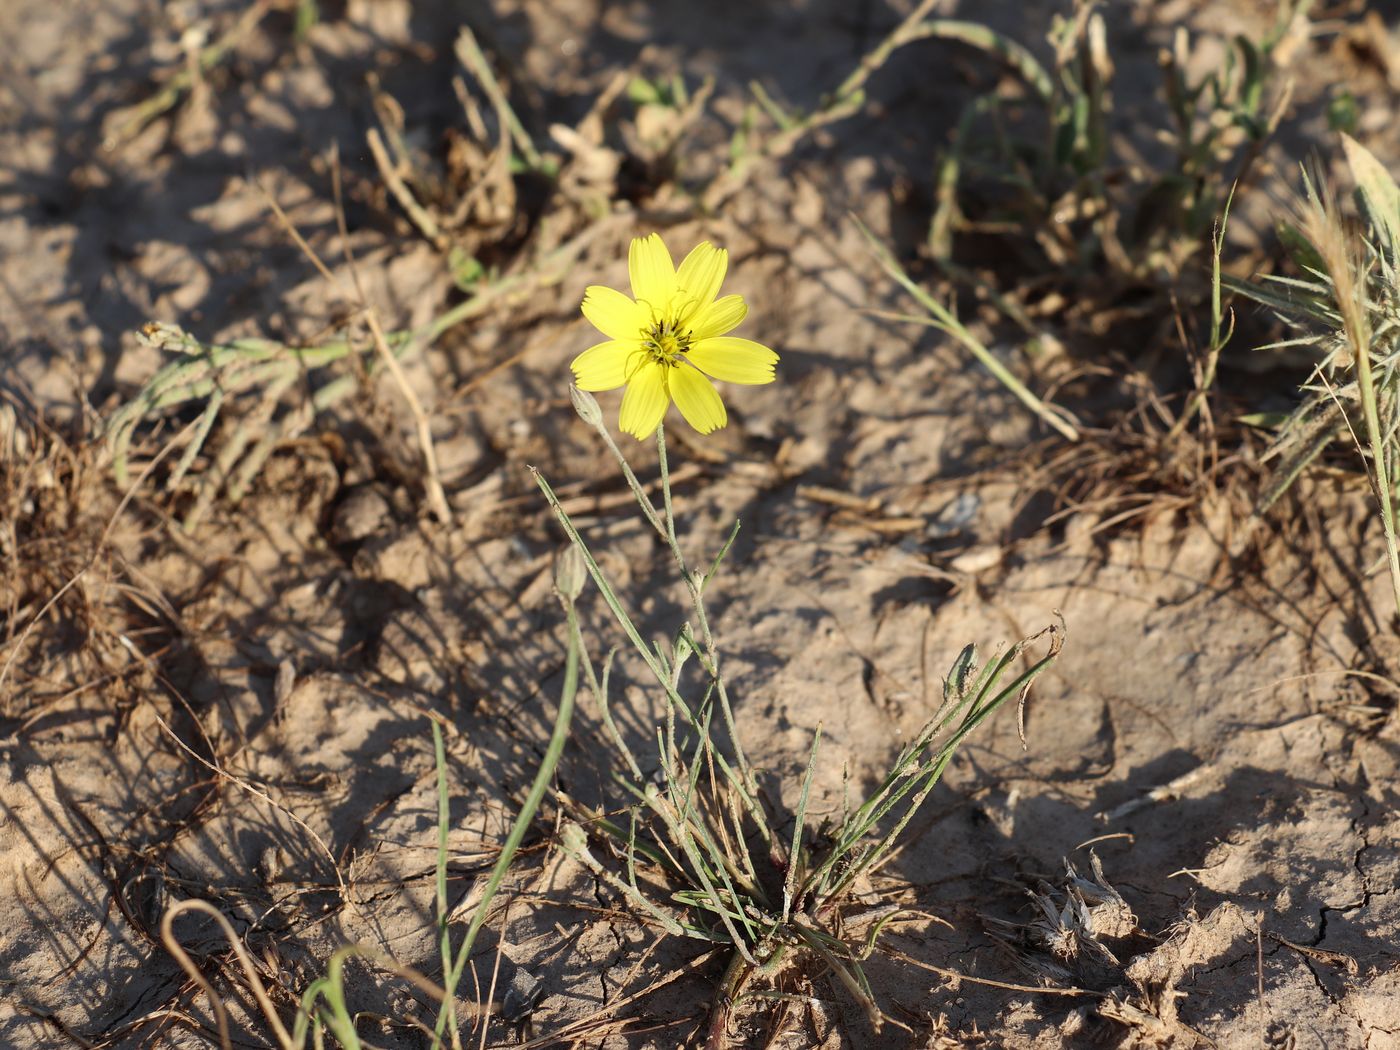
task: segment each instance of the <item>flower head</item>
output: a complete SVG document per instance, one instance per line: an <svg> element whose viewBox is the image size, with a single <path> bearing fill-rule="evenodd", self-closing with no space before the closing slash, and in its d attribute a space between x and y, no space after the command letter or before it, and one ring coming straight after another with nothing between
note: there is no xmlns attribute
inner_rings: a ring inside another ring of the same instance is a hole
<svg viewBox="0 0 1400 1050"><path fill-rule="evenodd" d="M672 399L691 426L704 435L727 424L726 409L710 378L741 384L765 384L773 381L778 354L758 342L728 335L747 315L747 307L741 295L717 296L727 268L728 252L703 241L676 268L659 234L632 240L628 259L632 297L606 286L588 286L582 306L584 316L609 339L581 353L571 364L579 390L605 391L626 385L620 416L620 429L642 440L657 430Z"/></svg>

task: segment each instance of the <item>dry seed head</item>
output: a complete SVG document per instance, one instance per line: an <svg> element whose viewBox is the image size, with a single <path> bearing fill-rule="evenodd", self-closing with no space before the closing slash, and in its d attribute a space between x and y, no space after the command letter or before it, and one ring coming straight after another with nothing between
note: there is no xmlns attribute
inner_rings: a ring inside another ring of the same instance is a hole
<svg viewBox="0 0 1400 1050"><path fill-rule="evenodd" d="M1295 201L1293 208L1298 225L1324 262L1352 356L1351 366L1360 355L1369 351L1370 333L1364 303L1366 266L1361 238L1349 234L1343 223L1333 189L1319 174L1315 181L1316 191L1304 199Z"/></svg>

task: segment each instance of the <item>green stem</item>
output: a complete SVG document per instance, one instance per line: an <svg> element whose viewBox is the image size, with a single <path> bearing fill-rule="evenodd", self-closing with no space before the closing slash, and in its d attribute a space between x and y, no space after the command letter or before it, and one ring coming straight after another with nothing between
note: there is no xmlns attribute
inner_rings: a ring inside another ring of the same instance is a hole
<svg viewBox="0 0 1400 1050"><path fill-rule="evenodd" d="M1377 494L1385 537L1389 567L1397 613L1400 617L1400 548L1397 544L1392 493L1386 459L1385 436L1379 418L1377 396L1371 366L1369 340L1358 340L1355 353L1358 384L1371 453Z"/></svg>
<svg viewBox="0 0 1400 1050"><path fill-rule="evenodd" d="M867 241L873 254L889 276L902 287L929 313L930 317L912 319L942 331L956 339L1013 395L1042 420L1071 442L1080 439L1079 430L1066 418L1068 413L1061 407L1045 403L1033 393L985 346L954 316L951 310L939 302L912 279L891 252L858 218L852 218Z"/></svg>
<svg viewBox="0 0 1400 1050"><path fill-rule="evenodd" d="M571 600L565 600L569 637L564 681L559 708L550 740L534 781L498 858L450 971L445 976L446 996L435 1027L435 1035L441 1038L452 1012L447 1005L455 1000L456 990L476 938L488 915L490 902L498 890L546 792L561 758L568 735L577 691L581 637L576 611Z"/></svg>
<svg viewBox="0 0 1400 1050"><path fill-rule="evenodd" d="M742 746L726 688L720 674L717 650L704 606L703 587L708 578L697 581L687 569L684 558L676 537L669 467L663 424L657 429L657 444L666 536L687 589L699 624L709 665L708 670L715 682L724 723L734 749L736 762L744 778L746 793L756 800L758 796L757 783ZM772 840L766 821L756 816L756 822L766 842Z"/></svg>
<svg viewBox="0 0 1400 1050"><path fill-rule="evenodd" d="M534 478L569 538L583 556L587 569L609 608L644 662L666 693L668 701L668 712L679 711L686 725L693 726L697 723L694 714L654 652L642 638L574 524L560 503L557 495L541 473L532 467ZM766 826L756 794L750 787L751 778L746 778L720 755L716 755L716 763L739 792L744 805L767 836Z"/></svg>
<svg viewBox="0 0 1400 1050"><path fill-rule="evenodd" d="M441 728L437 721L433 719L432 728L437 778L438 806L438 837L436 867L436 903L438 918L440 951L444 973L451 969L452 955L450 939L447 876L447 865L450 810L446 770L445 746ZM444 999L443 1008L447 1024L456 1031L455 996L449 995Z"/></svg>

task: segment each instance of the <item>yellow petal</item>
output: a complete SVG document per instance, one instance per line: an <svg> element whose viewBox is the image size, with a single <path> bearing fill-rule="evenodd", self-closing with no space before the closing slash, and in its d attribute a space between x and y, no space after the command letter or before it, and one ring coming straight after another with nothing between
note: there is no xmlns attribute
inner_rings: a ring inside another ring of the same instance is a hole
<svg viewBox="0 0 1400 1050"><path fill-rule="evenodd" d="M693 368L682 365L671 369L668 378L670 393L687 422L701 434L707 434L726 425L727 417L725 406L709 379Z"/></svg>
<svg viewBox="0 0 1400 1050"><path fill-rule="evenodd" d="M676 274L670 254L659 234L653 233L647 237L634 239L631 243L629 254L629 271L634 298L640 303L645 304L649 311L660 313L666 309L676 289Z"/></svg>
<svg viewBox="0 0 1400 1050"><path fill-rule="evenodd" d="M649 360L633 372L622 400L619 424L622 430L641 440L654 433L660 424L670 401L667 384L667 374L671 368Z"/></svg>
<svg viewBox="0 0 1400 1050"><path fill-rule="evenodd" d="M594 346L575 357L570 366L575 374L577 388L588 391L602 391L614 389L626 383L629 358L640 351L639 343L634 339L609 341Z"/></svg>
<svg viewBox="0 0 1400 1050"><path fill-rule="evenodd" d="M637 339L650 318L650 312L646 307L634 302L622 293L609 287L596 285L587 287L581 310L589 321L605 335L613 339Z"/></svg>
<svg viewBox="0 0 1400 1050"><path fill-rule="evenodd" d="M692 345L685 356L695 366L714 378L733 383L759 385L771 382L775 379L775 366L780 356L768 347L749 339L728 336L706 338Z"/></svg>
<svg viewBox="0 0 1400 1050"><path fill-rule="evenodd" d="M693 249L682 262L677 273L677 283L682 303L680 307L682 317L693 316L698 311L708 306L715 300L727 269L727 251L715 248L710 242L702 242Z"/></svg>
<svg viewBox="0 0 1400 1050"><path fill-rule="evenodd" d="M691 324L691 334L694 339L701 340L723 335L739 325L747 315L747 307L742 297L738 295L728 295L705 307L695 316Z"/></svg>

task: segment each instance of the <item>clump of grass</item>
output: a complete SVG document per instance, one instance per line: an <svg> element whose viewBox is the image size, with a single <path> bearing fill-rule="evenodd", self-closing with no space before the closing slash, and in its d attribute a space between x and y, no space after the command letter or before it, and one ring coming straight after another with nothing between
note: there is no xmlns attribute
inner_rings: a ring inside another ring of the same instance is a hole
<svg viewBox="0 0 1400 1050"><path fill-rule="evenodd" d="M1233 192L1249 183L1257 159L1285 114L1292 85L1281 73L1288 55L1306 28L1309 0L1282 3L1274 28L1257 42L1241 35L1220 43L1224 59L1198 78L1187 73L1196 45L1181 27L1161 57L1160 123L1123 135L1112 130L1114 65L1104 16L1096 0L1077 0L1071 16L1054 18L1047 38L1054 60L1046 66L1023 44L973 22L932 18L919 24L917 35L973 47L1009 70L1012 82L967 104L935 173L933 209L924 246L929 261L955 284L973 291L1019 332L1031 358L1062 348L1065 332L1097 337L1122 324L1170 316L1181 308L1192 310L1211 295L1218 315L1218 278L1208 288L1195 277L1194 265L1205 251L1220 252L1213 231ZM928 322L952 335L1029 409L1064 437L1075 441L1080 429L1063 409L1033 394L887 251L880 251L885 269L925 307ZM993 274L974 267L970 247L994 250L1001 263Z"/></svg>
<svg viewBox="0 0 1400 1050"><path fill-rule="evenodd" d="M1054 18L1048 36L1054 64L1047 70L1028 50L982 26L959 22L930 22L930 35L961 41L1001 60L1025 86L1021 100L997 94L981 96L965 107L953 146L940 162L936 177L936 207L927 238L930 256L950 266L957 235L979 233L1014 241L1017 252L1039 274L1058 272L1073 279L1114 277L1111 294L1125 283L1172 281L1208 246L1211 229L1233 187L1247 182L1258 155L1282 119L1292 86L1280 78L1280 57L1305 26L1309 0L1282 3L1274 28L1258 42L1241 35L1221 42L1224 59L1195 81L1187 73L1194 45L1183 27L1159 58L1163 74L1161 123L1147 132L1169 149L1167 163L1156 169L1142 155L1152 146L1147 135L1133 141L1110 133L1114 68L1104 17L1096 0L1077 0L1072 16Z"/></svg>
<svg viewBox="0 0 1400 1050"><path fill-rule="evenodd" d="M154 94L135 105L112 113L105 123L103 147L109 151L117 150L137 136L156 119L175 108L180 102L198 89L206 87L205 77L232 55L237 47L276 6L269 0L253 0L239 15L230 28L211 42L203 43L203 29L187 34L181 42L185 51L185 66L171 74L165 82Z"/></svg>
<svg viewBox="0 0 1400 1050"><path fill-rule="evenodd" d="M1261 349L1303 348L1315 356L1316 366L1303 386L1303 402L1283 420L1268 456L1279 464L1260 502L1261 513L1287 491L1310 463L1337 439L1349 434L1369 474L1385 536L1386 558L1400 615L1400 550L1397 546L1394 487L1400 443L1400 187L1373 155L1356 141L1343 134L1346 157L1356 186L1361 222L1348 221L1324 181L1304 175L1304 191L1291 219L1279 228L1301 276L1271 276L1263 283L1234 282L1240 292L1266 305L1300 334Z"/></svg>
<svg viewBox="0 0 1400 1050"><path fill-rule="evenodd" d="M656 435L663 506L657 510L608 432L592 395L574 390L575 404L619 464L646 521L669 550L691 611L667 643L647 643L586 541L542 475L535 478L601 596L652 678L665 711L653 748L639 754L624 741L611 716L608 697L613 654L597 670L585 652L581 660L583 678L596 701L613 750L614 783L632 800L621 823L564 797L576 820L563 829L562 846L653 924L670 934L724 947L733 952L708 1029L707 1046L723 1047L730 1009L753 975L769 975L806 957L826 967L858 1002L876 1029L885 1021L861 966L893 911L875 923L863 943L851 943L842 935L840 916L858 884L888 859L901 833L943 773L957 748L988 717L1011 698L1024 698L1032 682L1054 659L1063 640L1060 626L1047 627L1049 650L1025 669L1017 665L1031 638L982 661L973 645L961 651L945 682L943 703L901 751L869 798L817 829L807 827L806 812L819 753L820 731L815 734L794 811L784 811L762 791L745 750L704 597L737 537L737 523L717 555L700 570L693 568L678 542L664 427ZM693 661L699 667L698 695L683 688L684 670ZM594 849L619 857L616 871Z"/></svg>
<svg viewBox="0 0 1400 1050"><path fill-rule="evenodd" d="M218 343L203 340L175 325L150 321L137 334L140 341L173 357L102 423L101 431L118 485L127 485L134 450L142 450L175 416L188 415L198 422L178 431L179 455L164 482L166 493L194 495L182 521L186 532L194 531L219 496L235 504L247 493L271 455L324 412L358 394L390 362L424 351L450 330L484 314L514 294L558 280L609 227L606 221L585 229L512 274L474 288L471 295L418 327L392 330L363 332L354 326L339 327L324 341L303 347L257 337Z"/></svg>

